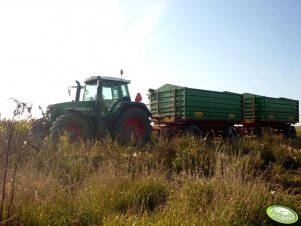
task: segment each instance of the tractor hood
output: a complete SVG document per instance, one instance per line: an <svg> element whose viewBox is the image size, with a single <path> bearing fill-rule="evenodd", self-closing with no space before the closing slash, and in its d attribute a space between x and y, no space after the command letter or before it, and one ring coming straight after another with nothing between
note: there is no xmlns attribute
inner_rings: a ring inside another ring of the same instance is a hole
<svg viewBox="0 0 301 226"><path fill-rule="evenodd" d="M70 102L65 102L49 105L48 105L46 113L47 118L51 121L53 122L56 118L63 114L65 114L68 112L74 111L78 111L86 113L86 114L93 113L95 108L95 101L83 101L79 102L77 101L74 101Z"/></svg>

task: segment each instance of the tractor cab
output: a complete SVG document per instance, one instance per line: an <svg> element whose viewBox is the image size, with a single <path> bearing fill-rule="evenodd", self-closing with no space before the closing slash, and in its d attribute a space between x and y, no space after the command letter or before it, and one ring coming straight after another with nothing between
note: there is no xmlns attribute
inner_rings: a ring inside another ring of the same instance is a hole
<svg viewBox="0 0 301 226"><path fill-rule="evenodd" d="M85 85L83 86L76 80L77 86L72 86L68 88L69 97L71 94L71 89L76 89L75 102L98 102L101 107L101 112L106 113L117 103L123 101L131 101L128 85L130 82L130 80L124 80L126 79L104 76L93 76L85 79Z"/></svg>
<svg viewBox="0 0 301 226"><path fill-rule="evenodd" d="M110 77L99 76L89 77L85 81L84 91L82 97L82 101L99 101L104 111L108 111L115 103L122 101L131 101L130 94L129 95L128 85L131 81L125 79Z"/></svg>

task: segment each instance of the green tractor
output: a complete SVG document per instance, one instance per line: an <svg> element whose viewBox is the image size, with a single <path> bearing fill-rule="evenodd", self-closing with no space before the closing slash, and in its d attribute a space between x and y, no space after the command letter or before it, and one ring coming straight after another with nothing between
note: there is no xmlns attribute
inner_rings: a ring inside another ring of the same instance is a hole
<svg viewBox="0 0 301 226"><path fill-rule="evenodd" d="M120 78L98 76L90 77L85 80L85 85L83 86L77 81L75 101L49 105L43 118L34 122L30 133L30 142L37 146L45 135L50 135L53 142L58 142L60 136L67 132L71 141L76 142L80 140L97 139L101 139L109 134L115 139L123 143L131 141L138 142L145 142L150 139L151 131L150 119L151 114L146 105L142 103L140 94L137 95L135 102L131 101L128 85L131 81Z"/></svg>

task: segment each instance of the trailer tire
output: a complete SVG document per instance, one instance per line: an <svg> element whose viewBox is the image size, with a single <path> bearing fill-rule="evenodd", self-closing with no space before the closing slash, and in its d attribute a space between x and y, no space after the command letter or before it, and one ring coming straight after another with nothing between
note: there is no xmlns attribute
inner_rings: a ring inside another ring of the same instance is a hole
<svg viewBox="0 0 301 226"><path fill-rule="evenodd" d="M193 126L189 126L186 130L187 134L197 137L201 137L202 136L202 132L198 126L192 125Z"/></svg>
<svg viewBox="0 0 301 226"><path fill-rule="evenodd" d="M285 132L285 136L288 138L294 138L296 135L296 130L294 126L290 126L286 128Z"/></svg>
<svg viewBox="0 0 301 226"><path fill-rule="evenodd" d="M64 135L64 133L67 133L71 142L77 142L81 140L87 141L86 140L91 138L92 136L92 131L86 119L82 116L78 114L74 113L69 113L61 116L56 119L52 126L50 130L51 132L51 140L53 144L57 144L59 142L60 136Z"/></svg>
<svg viewBox="0 0 301 226"><path fill-rule="evenodd" d="M229 126L225 128L224 128L222 133L222 137L224 141L229 142L233 142L238 139L239 135L238 129L233 126Z"/></svg>
<svg viewBox="0 0 301 226"><path fill-rule="evenodd" d="M137 107L131 107L124 110L117 119L113 129L113 137L117 139L119 142L123 143L127 143L131 142L135 143L146 142L150 140L151 132L152 130L148 114L142 109Z"/></svg>
<svg viewBox="0 0 301 226"><path fill-rule="evenodd" d="M263 137L268 136L272 136L273 134L273 128L269 126L263 126L265 127L260 127L260 136Z"/></svg>

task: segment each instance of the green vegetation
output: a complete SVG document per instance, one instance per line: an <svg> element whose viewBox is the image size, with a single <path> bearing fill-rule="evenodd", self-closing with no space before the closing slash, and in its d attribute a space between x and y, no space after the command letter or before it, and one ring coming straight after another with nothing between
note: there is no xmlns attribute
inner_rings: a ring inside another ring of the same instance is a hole
<svg viewBox="0 0 301 226"><path fill-rule="evenodd" d="M1 121L0 126L0 142L1 172L6 172L6 180L1 173L1 199L3 203L1 211L1 224L34 225L228 225L273 225L266 215L265 210L269 205L278 204L290 207L300 215L301 211L301 135L291 140L286 139L281 136L270 136L262 138L243 138L231 144L215 139L205 141L188 136L168 138L153 136L150 143L140 146L122 146L108 138L98 142L70 144L65 136L54 149L46 137L43 147L36 149L25 143L30 122L24 121Z"/></svg>

